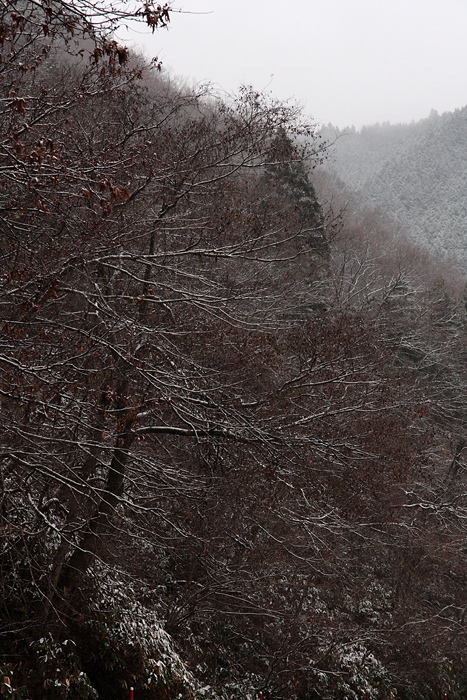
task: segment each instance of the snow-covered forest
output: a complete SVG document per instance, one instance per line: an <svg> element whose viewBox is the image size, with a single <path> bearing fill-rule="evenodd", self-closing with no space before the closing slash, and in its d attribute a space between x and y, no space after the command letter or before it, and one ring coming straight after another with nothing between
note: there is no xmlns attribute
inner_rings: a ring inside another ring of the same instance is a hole
<svg viewBox="0 0 467 700"><path fill-rule="evenodd" d="M209 89L189 90L115 42L109 32L123 14L78 0L5 2L0 7L1 150L0 218L0 691L6 698L123 700L134 686L136 700L266 700L463 698L467 692L465 579L467 575L466 321L462 275L396 231L388 218L342 185L327 164L334 156L321 131L296 108L246 88L228 100ZM147 3L141 18L155 30L169 20L168 12ZM370 166L348 150L359 186L368 180ZM429 119L422 129L449 128L463 117ZM400 127L400 157L407 157L411 127ZM434 167L451 162L447 145Z"/></svg>
<svg viewBox="0 0 467 700"><path fill-rule="evenodd" d="M384 124L365 127L358 132L353 129L342 130L329 126L322 131L333 144L329 168L370 207L381 209L392 221L392 227L457 267L465 274L467 270L467 250L466 246L467 214L466 194L467 188L467 107L440 115L433 110L428 118L409 124Z"/></svg>

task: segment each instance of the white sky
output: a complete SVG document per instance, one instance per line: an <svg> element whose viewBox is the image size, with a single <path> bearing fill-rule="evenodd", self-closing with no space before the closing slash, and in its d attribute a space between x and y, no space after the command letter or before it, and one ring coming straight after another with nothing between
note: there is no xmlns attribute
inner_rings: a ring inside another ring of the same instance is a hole
<svg viewBox="0 0 467 700"><path fill-rule="evenodd" d="M181 4L172 6L187 14L173 13L170 29L149 33L141 27L138 34L131 33L131 41L143 48L148 57L158 56L172 74L185 78L189 83L208 82L232 94L243 83L268 92L281 99L291 99L303 105L305 113L322 123L330 122L341 127L387 121L394 123L422 119L434 108L441 113L465 106L467 102L467 0L179 0ZM129 37L121 30L118 39Z"/></svg>

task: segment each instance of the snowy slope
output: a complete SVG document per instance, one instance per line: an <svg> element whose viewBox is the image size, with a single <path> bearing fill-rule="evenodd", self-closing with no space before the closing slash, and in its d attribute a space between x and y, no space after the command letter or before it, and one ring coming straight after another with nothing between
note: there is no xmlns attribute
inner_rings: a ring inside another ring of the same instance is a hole
<svg viewBox="0 0 467 700"><path fill-rule="evenodd" d="M366 127L360 132L352 131L338 133L328 166L351 188L358 191L363 200L370 206L380 208L395 218L410 237L431 250L450 258L454 257L467 272L467 108L439 116L434 112L428 119L409 125L389 125ZM332 138L332 132L328 129L325 135Z"/></svg>

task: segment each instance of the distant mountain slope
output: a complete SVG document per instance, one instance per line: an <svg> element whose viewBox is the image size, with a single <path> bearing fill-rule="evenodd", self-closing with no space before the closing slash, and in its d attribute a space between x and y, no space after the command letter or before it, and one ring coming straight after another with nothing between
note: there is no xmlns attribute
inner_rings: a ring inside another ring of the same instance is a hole
<svg viewBox="0 0 467 700"><path fill-rule="evenodd" d="M395 218L410 237L431 250L457 260L463 270L467 272L467 107L441 116L434 112L427 119L408 125L391 125L387 124L365 127L359 133L352 129L344 132L329 127L323 132L326 139L335 139L329 166L351 189L358 190L366 204L380 208Z"/></svg>

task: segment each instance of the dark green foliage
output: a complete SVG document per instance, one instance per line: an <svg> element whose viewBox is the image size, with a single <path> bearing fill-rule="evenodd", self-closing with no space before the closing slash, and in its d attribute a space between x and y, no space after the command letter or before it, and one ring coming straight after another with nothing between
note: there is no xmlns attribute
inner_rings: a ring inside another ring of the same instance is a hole
<svg viewBox="0 0 467 700"><path fill-rule="evenodd" d="M318 229L324 225L324 219L311 178L311 169L309 164L300 159L290 138L286 133L280 133L275 139L273 146L272 157L276 157L277 161L267 165L265 169L265 179L267 183L275 185L280 193L294 202L297 208L299 219L305 227Z"/></svg>

